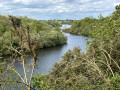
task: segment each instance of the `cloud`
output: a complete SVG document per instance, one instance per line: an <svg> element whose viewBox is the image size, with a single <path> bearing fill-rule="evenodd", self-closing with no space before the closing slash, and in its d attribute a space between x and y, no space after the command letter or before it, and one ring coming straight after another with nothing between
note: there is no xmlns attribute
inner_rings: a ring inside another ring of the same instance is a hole
<svg viewBox="0 0 120 90"><path fill-rule="evenodd" d="M113 12L115 9L114 10L115 5L119 4L119 0L0 0L0 8L1 14L6 14L19 15L23 16L25 15L29 17L32 17L38 19L54 19L59 18L63 19L67 18L69 19L76 18L80 19L85 17L88 16L97 16L101 13L104 16L108 15L108 14Z"/></svg>
<svg viewBox="0 0 120 90"><path fill-rule="evenodd" d="M13 0L14 3L20 3L26 5L34 4L39 2L40 1L42 0Z"/></svg>
<svg viewBox="0 0 120 90"><path fill-rule="evenodd" d="M114 6L119 5L120 3L114 3Z"/></svg>

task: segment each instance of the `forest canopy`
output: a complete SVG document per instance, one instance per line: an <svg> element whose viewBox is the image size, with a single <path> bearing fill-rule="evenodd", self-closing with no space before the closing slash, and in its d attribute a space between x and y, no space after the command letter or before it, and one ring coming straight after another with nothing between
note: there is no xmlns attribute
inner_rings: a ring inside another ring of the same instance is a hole
<svg viewBox="0 0 120 90"><path fill-rule="evenodd" d="M58 28L62 25L58 22L53 21L49 22L43 22L33 19L31 19L25 16L26 17L17 16L15 20L15 23L17 27L20 27L21 24L25 29L28 24L30 28L30 35L35 38L37 39L38 47L38 49L46 47L56 46L57 45L66 43L67 39L67 37L63 35L60 31L60 28ZM10 28L12 29L14 28L11 28L11 23L10 25L8 16L4 16L0 15L0 54L1 56L4 55L10 54L9 50L8 52L7 49L6 50L5 45L9 43L10 39L9 41L10 37ZM13 45L17 45L16 46L18 45L18 40L16 36L14 36L13 39Z"/></svg>

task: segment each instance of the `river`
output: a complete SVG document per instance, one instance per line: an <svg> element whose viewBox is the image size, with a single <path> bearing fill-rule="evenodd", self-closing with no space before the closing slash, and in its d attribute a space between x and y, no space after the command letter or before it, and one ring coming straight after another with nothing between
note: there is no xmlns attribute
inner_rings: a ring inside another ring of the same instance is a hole
<svg viewBox="0 0 120 90"><path fill-rule="evenodd" d="M47 48L43 49L40 50L38 57L37 63L37 67L35 69L34 73L35 75L38 71L39 74L42 73L46 74L47 73L51 70L55 62L60 62L58 61L62 60L62 56L70 49L71 51L74 47L78 47L79 46L85 53L86 51L86 42L85 38L87 37L80 35L73 35L68 33L62 32L62 33L68 37L67 44L61 45L54 47ZM15 61L15 68L22 74L23 74L23 70L22 66L18 60L16 63ZM61 29L65 28L69 28L72 26L70 25L63 24L61 28ZM27 60L26 64L28 65L30 62L31 57L30 56ZM91 40L89 37L88 40Z"/></svg>

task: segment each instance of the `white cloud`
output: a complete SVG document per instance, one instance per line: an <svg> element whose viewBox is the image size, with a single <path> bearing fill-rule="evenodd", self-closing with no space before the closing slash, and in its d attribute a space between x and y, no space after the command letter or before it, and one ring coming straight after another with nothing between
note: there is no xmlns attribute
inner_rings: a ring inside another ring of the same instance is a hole
<svg viewBox="0 0 120 90"><path fill-rule="evenodd" d="M38 0L13 0L14 3L20 3L28 5L29 4L40 1Z"/></svg>
<svg viewBox="0 0 120 90"><path fill-rule="evenodd" d="M3 7L3 5L4 4L0 3L0 7Z"/></svg>
<svg viewBox="0 0 120 90"><path fill-rule="evenodd" d="M14 3L20 3L25 5L36 4L46 4L51 3L55 4L56 3L61 3L65 1L63 0L13 0Z"/></svg>
<svg viewBox="0 0 120 90"><path fill-rule="evenodd" d="M120 3L114 3L113 5L115 6L120 4Z"/></svg>
<svg viewBox="0 0 120 90"><path fill-rule="evenodd" d="M78 2L85 2L83 3L88 2L92 0L90 0L78 0Z"/></svg>
<svg viewBox="0 0 120 90"><path fill-rule="evenodd" d="M28 17L29 15L33 17L34 13L38 15L43 15L47 14L46 15L45 17L49 17L47 16L48 14L55 15L61 15L65 13L67 17L68 16L69 18L69 15L81 15L83 14L82 18L84 16L86 16L84 14L91 16L92 14L97 15L99 13L107 15L107 14L103 12L105 12L109 13L111 10L111 13L114 9L115 5L119 4L118 1L120 0L0 0L1 1L0 4L0 9L1 13L9 12L11 14L18 14L23 15L21 14L25 15L27 13Z"/></svg>

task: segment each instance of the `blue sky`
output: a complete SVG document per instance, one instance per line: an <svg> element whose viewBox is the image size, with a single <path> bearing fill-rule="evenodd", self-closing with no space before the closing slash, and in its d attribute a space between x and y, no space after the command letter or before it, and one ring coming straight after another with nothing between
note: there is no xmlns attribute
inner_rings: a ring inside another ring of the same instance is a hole
<svg viewBox="0 0 120 90"><path fill-rule="evenodd" d="M118 4L120 3L120 0L0 0L0 14L4 14L5 15L9 14L12 15L27 16L31 18L37 19L40 20L57 19L81 19L90 16L96 17L97 18L101 13L104 17L109 15L114 11L115 11L114 7Z"/></svg>

